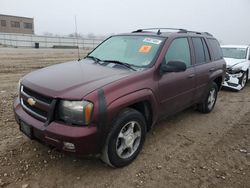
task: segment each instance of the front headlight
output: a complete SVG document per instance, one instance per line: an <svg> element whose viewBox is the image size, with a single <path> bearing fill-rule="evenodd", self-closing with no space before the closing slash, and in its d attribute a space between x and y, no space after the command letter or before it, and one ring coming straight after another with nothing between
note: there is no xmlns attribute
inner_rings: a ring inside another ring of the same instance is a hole
<svg viewBox="0 0 250 188"><path fill-rule="evenodd" d="M91 122L93 113L93 103L86 101L69 101L61 100L58 107L58 118L68 124L75 125L87 125Z"/></svg>
<svg viewBox="0 0 250 188"><path fill-rule="evenodd" d="M232 68L232 72L233 74L238 73L242 71L242 67L235 67L237 68Z"/></svg>
<svg viewBox="0 0 250 188"><path fill-rule="evenodd" d="M234 66L230 68L231 70L232 75L233 74L241 72L243 68L243 64L238 64L234 65Z"/></svg>

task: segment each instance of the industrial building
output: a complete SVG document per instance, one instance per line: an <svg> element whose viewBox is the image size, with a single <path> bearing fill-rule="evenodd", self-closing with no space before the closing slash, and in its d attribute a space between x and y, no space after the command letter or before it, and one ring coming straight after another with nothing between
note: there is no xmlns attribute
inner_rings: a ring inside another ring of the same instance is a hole
<svg viewBox="0 0 250 188"><path fill-rule="evenodd" d="M32 18L22 17L7 15L0 14L0 33L17 33L30 34L34 34L34 19Z"/></svg>

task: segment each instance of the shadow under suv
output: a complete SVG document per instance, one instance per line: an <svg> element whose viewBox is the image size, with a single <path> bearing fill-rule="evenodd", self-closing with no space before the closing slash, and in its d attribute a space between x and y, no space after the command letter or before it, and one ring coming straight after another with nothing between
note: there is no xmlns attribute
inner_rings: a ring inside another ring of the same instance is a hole
<svg viewBox="0 0 250 188"><path fill-rule="evenodd" d="M217 95L225 75L225 64L218 41L211 34L178 29L156 28L158 29L142 29L129 33L111 36L103 42L84 58L76 61L55 65L32 72L23 77L19 83L19 95L14 102L14 112L21 131L29 137L53 146L60 150L82 155L89 154L101 154L101 159L112 167L121 167L129 164L137 157L143 145L147 132L161 117L172 115L192 105L197 105L200 112L207 113L213 110L216 101ZM165 29L172 32L161 32Z"/></svg>

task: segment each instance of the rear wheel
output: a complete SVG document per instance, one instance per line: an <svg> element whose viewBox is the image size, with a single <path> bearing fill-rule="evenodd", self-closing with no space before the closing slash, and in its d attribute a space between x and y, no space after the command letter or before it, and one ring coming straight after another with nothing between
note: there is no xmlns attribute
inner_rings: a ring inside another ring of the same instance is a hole
<svg viewBox="0 0 250 188"><path fill-rule="evenodd" d="M121 167L125 166L129 164L136 158L140 151L144 142L146 133L146 123L143 115L139 112L133 109L127 108L120 113L114 122L110 131L108 135L101 159L106 163L111 166L116 167Z"/></svg>
<svg viewBox="0 0 250 188"><path fill-rule="evenodd" d="M212 111L215 105L217 98L218 91L218 87L217 84L213 82L211 86L210 87L205 99L202 103L198 104L198 111L199 111L203 113L208 113Z"/></svg>

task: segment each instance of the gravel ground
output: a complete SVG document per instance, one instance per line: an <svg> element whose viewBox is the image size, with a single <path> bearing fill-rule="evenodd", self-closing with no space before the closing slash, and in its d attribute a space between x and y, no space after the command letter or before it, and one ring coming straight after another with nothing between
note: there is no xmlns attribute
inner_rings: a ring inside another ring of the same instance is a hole
<svg viewBox="0 0 250 188"><path fill-rule="evenodd" d="M19 131L18 126L13 117L12 107L13 99L17 94L16 89L18 80L27 73L33 70L61 62L77 59L77 50L35 49L14 49L0 48L0 132L0 187L20 187L24 188L31 187L77 187L159 187L250 187L250 83L243 91L237 92L222 90L220 94L214 111L209 114L202 114L190 108L172 117L159 122L147 136L143 150L136 160L130 165L121 169L113 169L105 165L97 159L88 157L79 158L63 154L29 139Z"/></svg>

